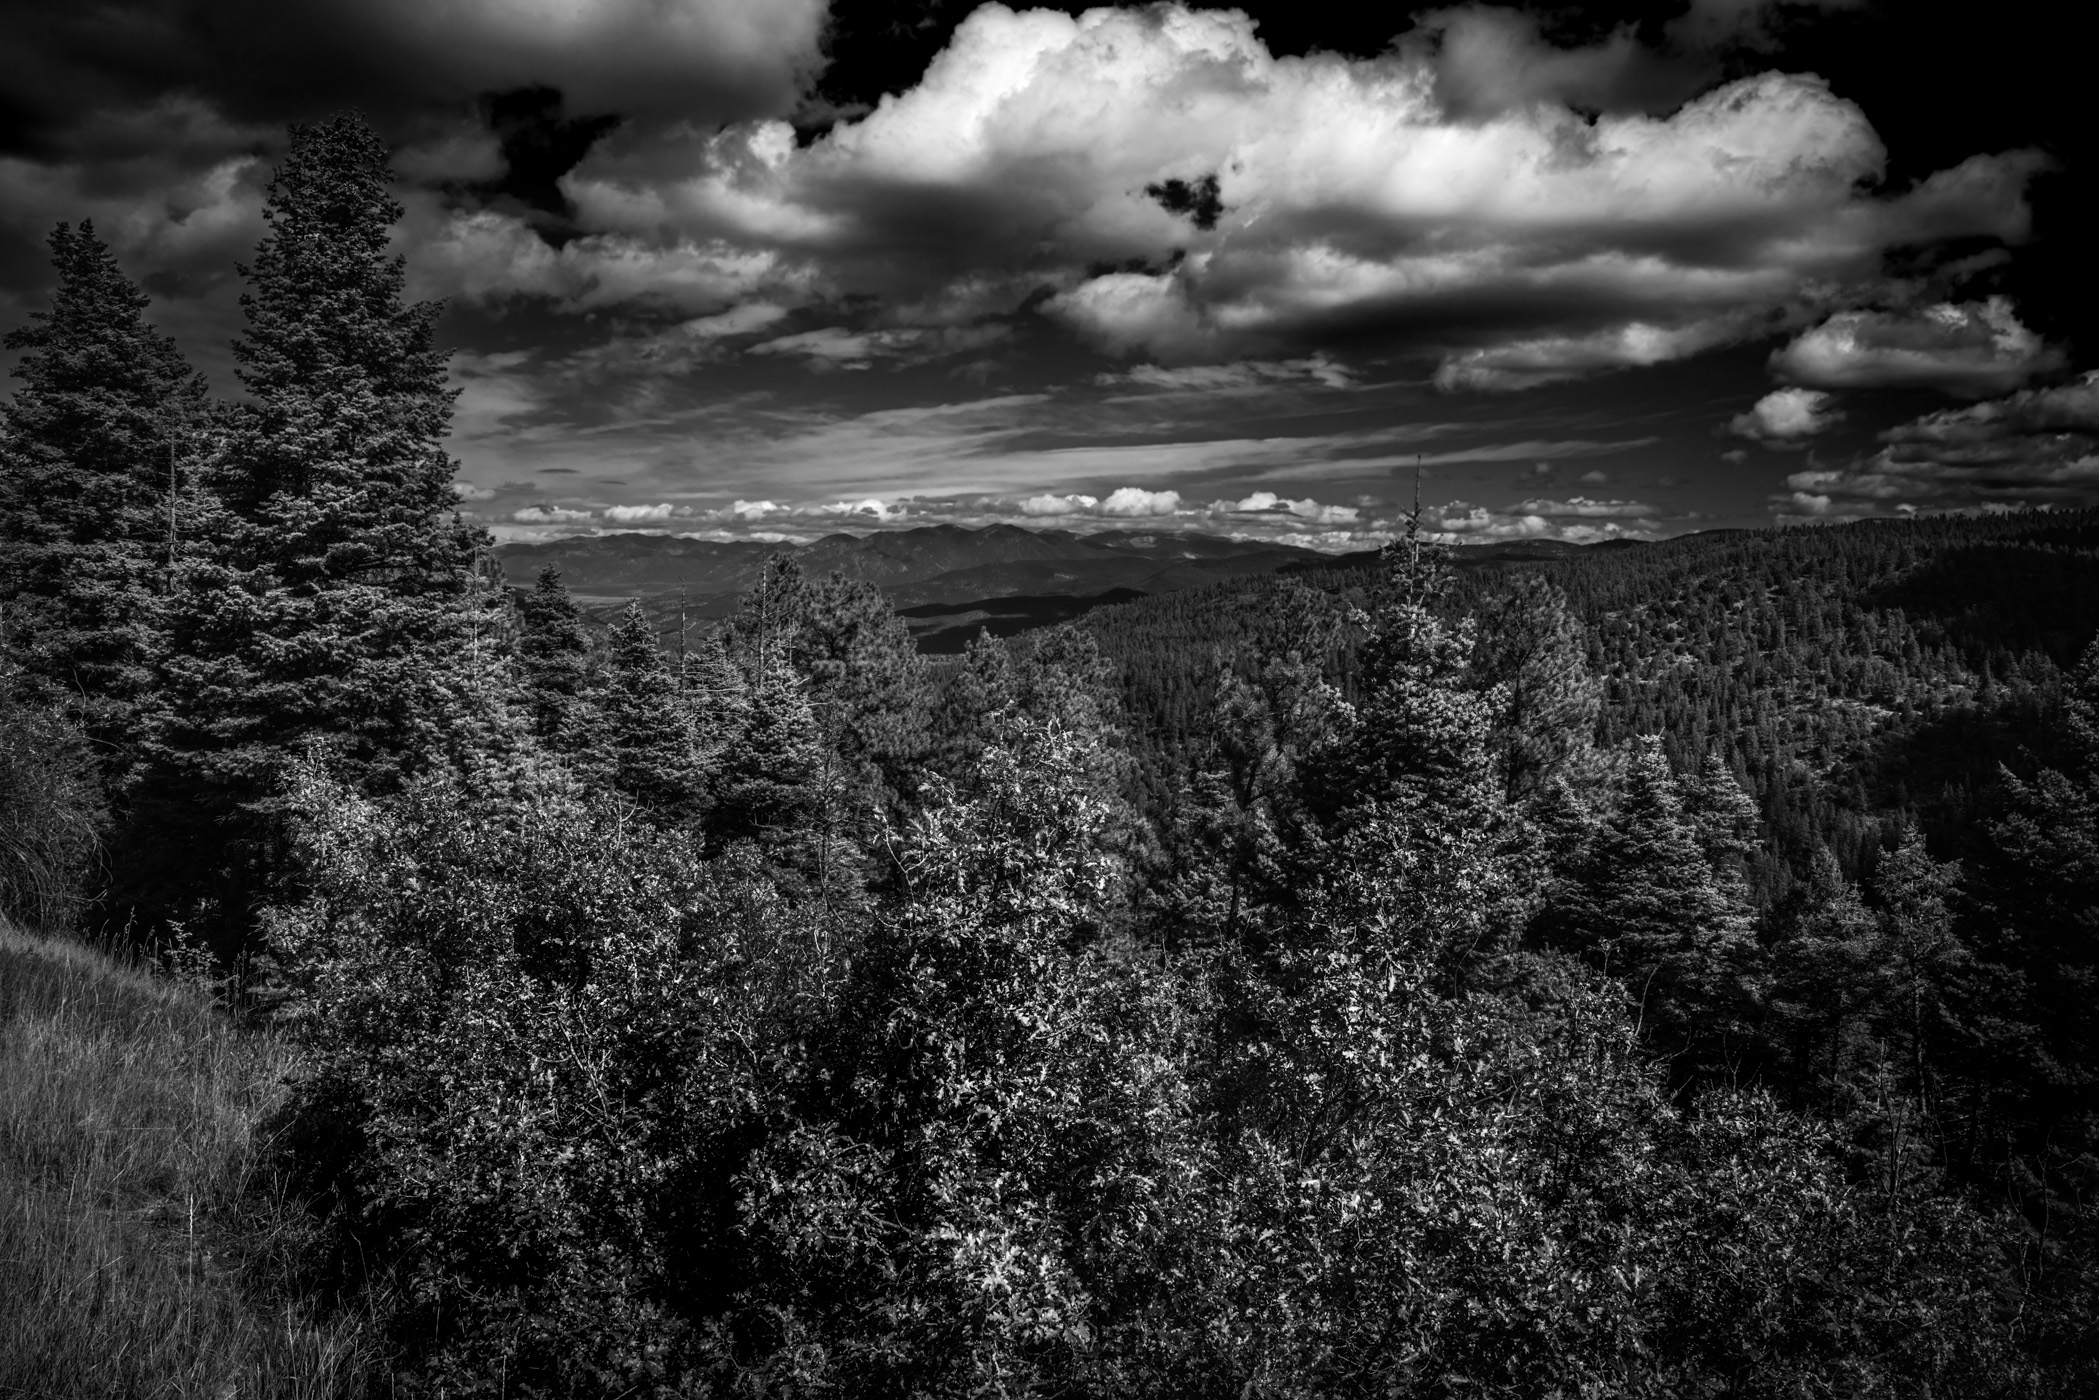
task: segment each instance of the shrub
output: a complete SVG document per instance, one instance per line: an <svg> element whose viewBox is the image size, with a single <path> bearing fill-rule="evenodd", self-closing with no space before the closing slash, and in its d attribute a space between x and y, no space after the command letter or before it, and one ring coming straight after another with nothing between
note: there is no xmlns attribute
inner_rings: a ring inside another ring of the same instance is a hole
<svg viewBox="0 0 2099 1400"><path fill-rule="evenodd" d="M106 813L95 768L79 730L48 709L0 699L0 916L30 927L60 928L74 923L83 901L84 883L98 854Z"/></svg>

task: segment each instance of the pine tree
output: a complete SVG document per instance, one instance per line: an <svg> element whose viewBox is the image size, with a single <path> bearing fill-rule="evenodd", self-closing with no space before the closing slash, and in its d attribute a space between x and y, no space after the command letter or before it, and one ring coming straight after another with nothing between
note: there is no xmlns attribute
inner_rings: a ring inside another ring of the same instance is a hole
<svg viewBox="0 0 2099 1400"><path fill-rule="evenodd" d="M833 746L847 763L864 769L894 798L914 790L930 747L930 696L925 665L905 624L876 586L835 573L807 589L803 605L801 662L809 681L811 702Z"/></svg>
<svg viewBox="0 0 2099 1400"><path fill-rule="evenodd" d="M128 754L135 738L134 710L148 690L174 545L171 489L204 416L203 384L168 337L144 322L148 297L124 276L89 222L75 228L61 223L48 240L58 281L49 310L5 337L6 347L26 352L12 373L22 384L0 415L0 641L16 656L18 685L34 700L62 703L80 720L105 754Z"/></svg>
<svg viewBox="0 0 2099 1400"><path fill-rule="evenodd" d="M1537 574L1517 574L1473 614L1478 638L1470 660L1477 686L1500 696L1494 731L1494 748L1508 801L1522 804L1535 798L1550 781L1590 752L1601 704L1602 688L1588 666L1586 631L1557 587Z"/></svg>
<svg viewBox="0 0 2099 1400"><path fill-rule="evenodd" d="M1540 915L1537 926L1547 940L1586 956L1623 981L1643 1005L1648 1025L1679 1046L1732 1030L1745 1012L1760 971L1747 908L1727 896L1708 862L1697 825L1683 811L1681 793L1658 739L1649 736L1634 747L1613 808L1601 825L1558 901Z"/></svg>
<svg viewBox="0 0 2099 1400"><path fill-rule="evenodd" d="M522 627L517 649L523 697L533 733L543 744L559 752L574 752L584 741L585 712L590 681L591 648L578 608L562 583L559 569L551 565L541 570L533 590L519 601Z"/></svg>
<svg viewBox="0 0 2099 1400"><path fill-rule="evenodd" d="M789 659L788 639L775 633L772 644L746 658L747 718L741 731L730 745L713 777L714 803L708 830L710 844L753 838L787 855L829 830L823 809L830 758L802 681Z"/></svg>
<svg viewBox="0 0 2099 1400"><path fill-rule="evenodd" d="M615 627L605 673L595 695L594 756L611 786L638 804L649 816L665 824L686 825L697 819L703 805L703 780L688 717L652 626L638 603L632 603Z"/></svg>
<svg viewBox="0 0 2099 1400"><path fill-rule="evenodd" d="M444 387L444 358L433 345L437 303L404 304L402 259L386 254L391 227L399 215L383 145L360 119L346 116L292 129L291 147L268 188L267 234L247 275L246 329L233 348L247 395L203 479L215 506L204 551L178 578L169 705L156 737L167 762L207 794L206 804L252 805L267 799L289 754L321 742L341 770L369 790L386 790L438 750L444 669L466 653L477 532L458 523L450 487L454 465L441 447L455 394Z"/></svg>
<svg viewBox="0 0 2099 1400"><path fill-rule="evenodd" d="M472 689L476 626L486 601L475 566L486 536L459 523L451 490L453 464L442 448L453 400L433 338L438 305L403 303L404 263L386 251L398 215L382 142L354 115L292 129L290 148L267 190L267 234L246 274L245 329L233 348L248 399L229 410L214 452L200 465L196 544L178 561L168 629L123 895L147 925L170 916L192 919L227 954L246 949L255 904L277 869L279 792L290 761L313 749L358 790L381 794L460 750L444 728L468 713L457 700Z"/></svg>
<svg viewBox="0 0 2099 1400"><path fill-rule="evenodd" d="M2069 681L2061 730L2063 763L2025 780L2007 776L2009 810L1993 829L1983 868L1979 952L2019 994L2014 1005L1994 995L1988 1015L2025 1022L2024 1033L2005 1036L2017 1065L2011 1076L2046 1118L2085 1119L2084 1137L2099 1147L2099 642L2092 643Z"/></svg>
<svg viewBox="0 0 2099 1400"><path fill-rule="evenodd" d="M1780 932L1770 954L1771 984L1769 1003L1775 1031L1796 1082L1811 1089L1824 1103L1830 1103L1853 1074L1867 1015L1879 995L1878 928L1853 884L1845 879L1832 852L1823 847L1815 853L1808 882L1794 893L1778 913Z"/></svg>
<svg viewBox="0 0 2099 1400"><path fill-rule="evenodd" d="M749 690L743 673L729 655L720 633L710 631L689 647L680 664L679 691L701 766L712 774L728 759L730 748L742 734L750 718Z"/></svg>

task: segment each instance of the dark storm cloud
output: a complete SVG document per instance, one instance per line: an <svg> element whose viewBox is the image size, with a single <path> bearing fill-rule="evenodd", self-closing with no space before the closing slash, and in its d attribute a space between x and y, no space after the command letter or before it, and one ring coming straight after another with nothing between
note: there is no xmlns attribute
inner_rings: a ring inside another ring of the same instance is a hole
<svg viewBox="0 0 2099 1400"><path fill-rule="evenodd" d="M463 0L437 5L418 0L191 0L172 4L159 0L30 0L12 7L0 78L7 150L47 158L77 154L80 114L150 106L174 94L200 95L232 121L277 123L355 105L384 125L413 124L433 109L452 110L484 93L539 85L559 89L577 109L708 122L788 112L815 68L824 7L816 0Z"/></svg>
<svg viewBox="0 0 2099 1400"><path fill-rule="evenodd" d="M2088 507L2099 504L2099 371L2065 385L2023 391L1995 400L1929 414L1881 434L1885 447L1864 461L1847 468L1807 470L1790 475L1786 512L1797 518L1849 518L1940 510L2042 505Z"/></svg>

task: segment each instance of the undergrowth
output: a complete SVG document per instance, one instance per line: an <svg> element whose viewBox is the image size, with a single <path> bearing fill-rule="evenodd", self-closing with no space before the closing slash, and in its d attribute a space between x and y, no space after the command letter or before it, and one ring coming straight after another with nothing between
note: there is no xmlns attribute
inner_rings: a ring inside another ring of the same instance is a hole
<svg viewBox="0 0 2099 1400"><path fill-rule="evenodd" d="M311 1226L274 1186L266 1124L285 1093L293 1053L279 1041L237 1028L202 991L66 940L34 936L0 922L0 1397L69 1400L73 1397L280 1397L296 1400L357 1394L368 1359L354 1322L317 1322L295 1301L297 1272Z"/></svg>

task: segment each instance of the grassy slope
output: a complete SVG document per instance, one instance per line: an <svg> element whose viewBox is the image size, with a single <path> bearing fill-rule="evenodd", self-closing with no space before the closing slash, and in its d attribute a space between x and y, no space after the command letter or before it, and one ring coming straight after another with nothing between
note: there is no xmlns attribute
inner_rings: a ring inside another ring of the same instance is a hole
<svg viewBox="0 0 2099 1400"><path fill-rule="evenodd" d="M238 1031L200 994L72 943L34 937L0 923L0 1397L298 1397L348 1394L362 1366L354 1332L340 1326L316 1328L268 1296L294 1241L296 1214L270 1204L259 1127L282 1093L289 1052L269 1039Z"/></svg>

